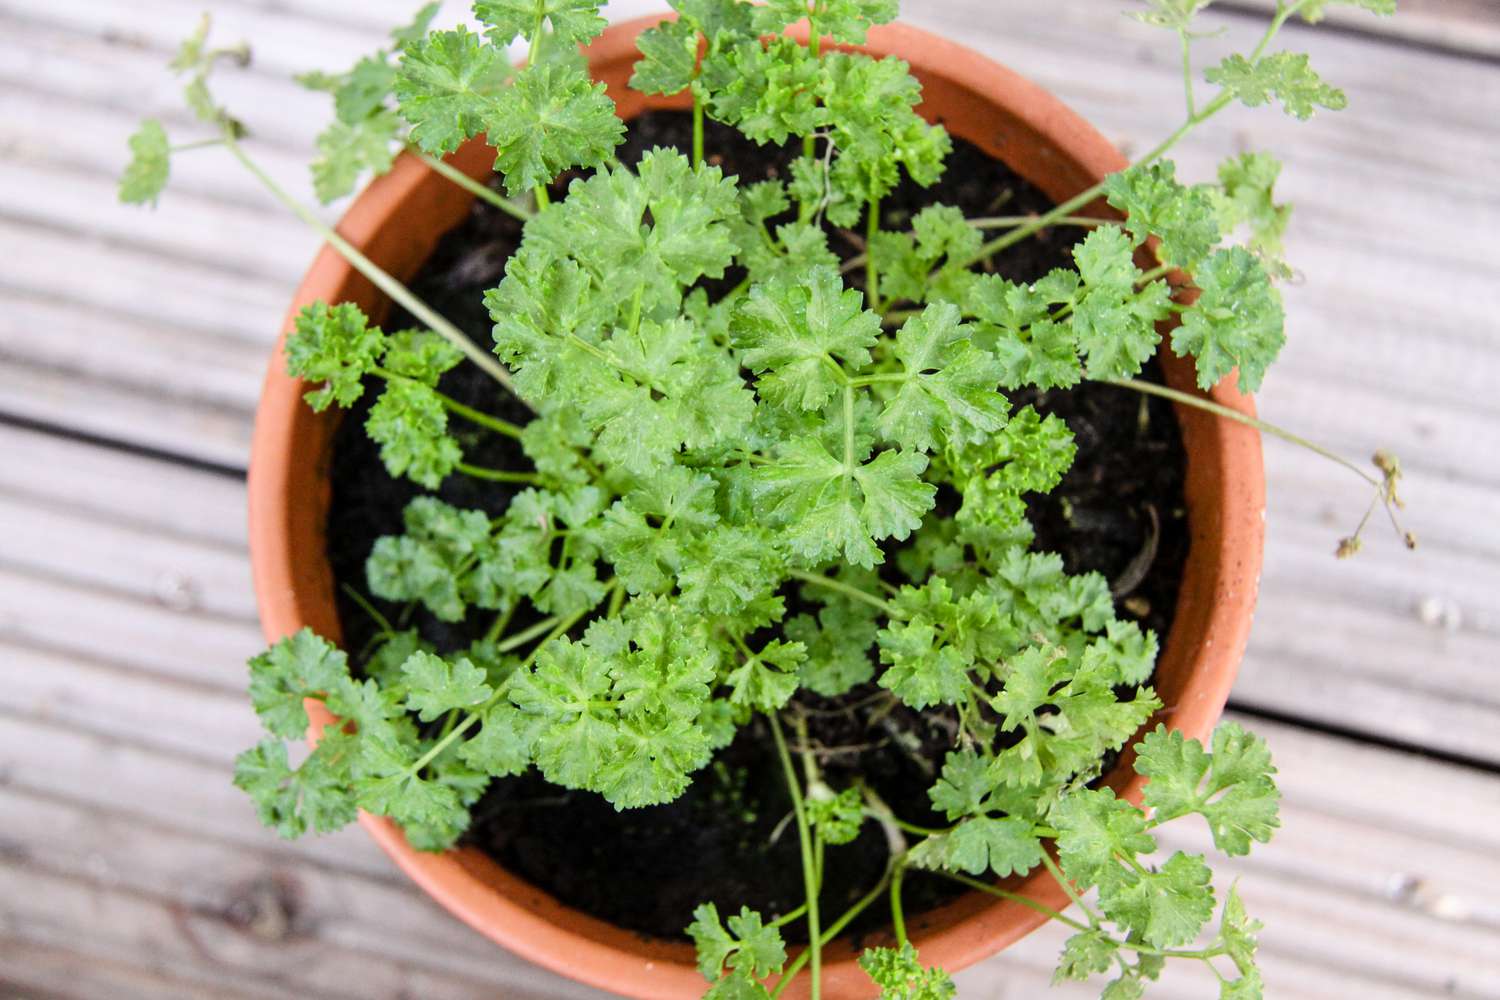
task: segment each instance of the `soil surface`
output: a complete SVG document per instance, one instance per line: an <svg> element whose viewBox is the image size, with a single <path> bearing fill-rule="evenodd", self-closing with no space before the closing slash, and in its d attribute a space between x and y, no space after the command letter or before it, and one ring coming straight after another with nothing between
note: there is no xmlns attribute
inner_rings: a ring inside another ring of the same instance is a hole
<svg viewBox="0 0 1500 1000"><path fill-rule="evenodd" d="M781 769L763 720L756 720L698 776L683 797L669 805L618 812L597 795L557 788L534 773L495 781L476 808L467 841L571 906L647 935L679 938L697 904L713 900L723 914L747 905L769 915L796 908L804 900L799 850ZM1185 457L1169 404L1113 387L1086 383L1072 390L1014 395L1015 406L1031 403L1066 420L1077 438L1078 459L1058 490L1029 504L1039 549L1060 552L1069 572L1098 571L1112 582L1120 615L1167 635L1189 543L1182 495ZM940 825L925 796L952 740L952 720L937 712L889 711L873 683L833 702L805 693L798 697L831 786L844 787L859 775L904 819L920 825ZM401 511L419 489L388 477L362 427L371 392L342 422L335 444L328 554L341 587L339 608L348 648L358 655L375 632L373 623L342 587L365 593L364 562L377 537L402 531ZM520 236L519 222L478 201L468 218L447 235L411 284L416 293L485 346L492 325L480 298L499 281ZM884 202L883 225L902 229L911 215L933 201L956 205L970 216L1041 212L1052 206L1043 194L971 145L957 139L944 180L926 190L908 182ZM823 912L838 914L879 880L888 858L885 837L868 823L856 842L827 850ZM997 256L990 266L1013 281L1030 281L1069 263L1068 251L1081 229L1045 231ZM707 144L712 160L749 181L785 174L789 152L752 145L737 133L711 123ZM635 121L617 155L629 164L653 146L690 146L690 116L680 112L652 112ZM441 389L476 408L523 423L528 412L471 365L447 374ZM454 625L378 601L381 612L415 626L441 649L459 648L483 634L492 616L486 613ZM526 460L512 441L453 422L469 463L500 468L523 468ZM500 514L515 488L454 475L436 493L447 502ZM903 892L909 923L920 927L922 913L955 895L953 882L913 872ZM875 905L853 929L866 934L886 925L886 907ZM847 258L861 251L858 238L836 233L830 243ZM387 330L415 324L400 313L387 319ZM789 941L806 932L800 920L784 930Z"/></svg>

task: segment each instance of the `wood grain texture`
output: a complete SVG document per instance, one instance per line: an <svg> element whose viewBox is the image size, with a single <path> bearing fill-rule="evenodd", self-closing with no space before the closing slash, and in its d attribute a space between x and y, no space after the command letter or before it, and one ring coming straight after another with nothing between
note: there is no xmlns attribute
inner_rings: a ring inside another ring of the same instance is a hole
<svg viewBox="0 0 1500 1000"><path fill-rule="evenodd" d="M199 0L90 0L50 5L0 1L0 632L0 996L67 997L600 997L507 956L436 909L358 832L288 844L268 835L228 779L234 755L258 734L243 693L243 658L260 648L245 556L243 483L236 477L10 425L5 417L241 470L267 350L315 242L213 150L179 157L160 211L129 211L110 204L126 138L140 117L157 114L179 138L194 135L163 62L205 5ZM1351 95L1351 109L1301 126L1270 110L1235 112L1212 124L1177 157L1186 176L1207 177L1220 156L1251 147L1285 154L1283 194L1298 205L1288 250L1301 275L1287 290L1291 343L1259 399L1264 415L1357 457L1386 444L1406 459L1410 523L1425 545L1409 555L1376 527L1360 560L1338 564L1327 555L1369 498L1355 478L1277 441L1268 442L1269 536L1260 612L1234 701L1243 708L1500 765L1500 523L1494 516L1500 494L1500 263L1492 244L1500 225L1500 80L1495 7L1466 0L1367 25L1340 11L1331 31L1294 27L1287 40ZM1500 777L1286 725L1244 720L1267 735L1282 771L1285 828L1273 845L1223 868L1261 919L1269 997L1500 997ZM1094 0L906 0L909 19L996 57L1055 91L1129 151L1145 148L1181 116L1180 80L1171 41ZM345 66L409 14L414 0L222 0L211 4L223 36L257 41L256 67L224 78L223 97L251 118L254 152L281 183L306 194L305 161L327 103L288 82L292 71ZM1066 930L1052 926L959 977L963 998L1095 997L1098 987L1044 987ZM1256 0L1235 0L1204 57L1254 33ZM1210 977L1173 975L1153 997L1213 996ZM1192 827L1169 834L1166 847L1205 850L1207 833ZM658 0L612 3L616 18L659 10Z"/></svg>

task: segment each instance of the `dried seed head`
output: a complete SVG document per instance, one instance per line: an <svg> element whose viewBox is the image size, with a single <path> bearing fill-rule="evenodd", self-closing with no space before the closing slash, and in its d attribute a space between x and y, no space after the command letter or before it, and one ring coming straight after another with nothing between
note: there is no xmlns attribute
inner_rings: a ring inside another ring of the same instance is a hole
<svg viewBox="0 0 1500 1000"><path fill-rule="evenodd" d="M1340 559L1346 559L1351 557L1358 553L1362 547L1362 539L1358 536L1351 536L1346 538L1341 539L1336 550L1336 557Z"/></svg>

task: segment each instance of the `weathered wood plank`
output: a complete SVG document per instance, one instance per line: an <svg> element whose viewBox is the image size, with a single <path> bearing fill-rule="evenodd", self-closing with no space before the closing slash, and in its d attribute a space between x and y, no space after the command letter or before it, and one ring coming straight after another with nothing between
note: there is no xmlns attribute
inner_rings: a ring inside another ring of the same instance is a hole
<svg viewBox="0 0 1500 1000"><path fill-rule="evenodd" d="M0 934L0 989L9 1000L70 1000L95 997L109 997L123 1000L278 1000L278 993L247 982L208 984L200 979L178 978L149 967L137 956L117 961L94 954L85 956L73 948L38 945Z"/></svg>
<svg viewBox="0 0 1500 1000"><path fill-rule="evenodd" d="M1490 0L1400 0L1396 16L1375 18L1362 11L1334 6L1327 11L1327 23L1331 26L1396 42L1434 46L1456 54L1487 59L1500 59L1500 9ZM1244 9L1264 15L1275 9L1275 0L1230 0L1225 6Z"/></svg>

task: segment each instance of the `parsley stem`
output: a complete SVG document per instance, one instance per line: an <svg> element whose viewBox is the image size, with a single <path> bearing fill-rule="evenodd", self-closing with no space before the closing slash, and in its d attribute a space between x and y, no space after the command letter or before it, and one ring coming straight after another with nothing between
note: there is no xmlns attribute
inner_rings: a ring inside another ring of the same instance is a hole
<svg viewBox="0 0 1500 1000"><path fill-rule="evenodd" d="M827 576L793 569L789 571L789 575L804 582L826 588L875 607L893 617L898 616L894 606L886 601L861 589Z"/></svg>
<svg viewBox="0 0 1500 1000"><path fill-rule="evenodd" d="M945 869L933 869L936 873L974 889L1007 901L1018 903L1061 923L1080 931L1087 931L1092 929L1087 925L1028 897L959 873Z"/></svg>
<svg viewBox="0 0 1500 1000"><path fill-rule="evenodd" d="M541 481L539 474L494 469L472 465L464 462L457 462L454 467L455 471L468 476L493 482L522 484L527 485L539 485Z"/></svg>
<svg viewBox="0 0 1500 1000"><path fill-rule="evenodd" d="M435 393L445 409L476 424L511 438L519 440L522 434L522 428L512 423L492 416L460 402L440 392Z"/></svg>
<svg viewBox="0 0 1500 1000"><path fill-rule="evenodd" d="M395 630L388 619L368 600L355 588L346 583L341 585L343 592L373 620L380 629L384 637L388 638L395 635Z"/></svg>
<svg viewBox="0 0 1500 1000"><path fill-rule="evenodd" d="M879 882L867 893L856 902L825 930L820 940L821 945L829 944L856 918L878 899L885 891L895 870L905 864L905 855L893 859ZM777 1000L790 985L798 972L809 962L810 948L804 950L788 965L776 987L771 992L772 1000Z"/></svg>
<svg viewBox="0 0 1500 1000"><path fill-rule="evenodd" d="M217 137L200 140L174 145L169 148L169 153L175 154L223 144L223 137Z"/></svg>
<svg viewBox="0 0 1500 1000"><path fill-rule="evenodd" d="M407 148L430 168L466 191L524 223L534 216L534 212L501 195L486 185L475 180L442 159L428 154L414 147Z"/></svg>
<svg viewBox="0 0 1500 1000"><path fill-rule="evenodd" d="M821 933L819 920L818 889L816 882L811 834L800 788L780 722L775 713L770 712L767 716L783 769L792 803L799 839L807 904L806 918L808 927L811 970L810 993L812 1000L821 1000Z"/></svg>
<svg viewBox="0 0 1500 1000"><path fill-rule="evenodd" d="M506 638L497 644L496 651L500 653L509 652L545 634L557 625L559 621L558 616L549 616L524 630Z"/></svg>
<svg viewBox="0 0 1500 1000"><path fill-rule="evenodd" d="M866 241L866 298L867 308L876 309L880 301L879 294L879 278L878 269L873 248L880 229L880 213L881 199L877 196L869 200Z"/></svg>
<svg viewBox="0 0 1500 1000"><path fill-rule="evenodd" d="M1041 856L1043 864L1072 902L1078 906L1088 918L1090 928L1099 928L1102 919L1086 903L1074 887L1072 882L1062 871L1058 864L1054 861L1049 853L1044 849Z"/></svg>
<svg viewBox="0 0 1500 1000"><path fill-rule="evenodd" d="M777 928L784 926L803 916L808 908L805 902L796 908L786 913L767 923L766 926Z"/></svg>
<svg viewBox="0 0 1500 1000"><path fill-rule="evenodd" d="M693 129L692 152L692 165L695 170L703 164L705 152L705 114L704 103L697 87L693 85L692 89L693 101ZM695 79L698 74L695 70Z"/></svg>
<svg viewBox="0 0 1500 1000"><path fill-rule="evenodd" d="M1038 219L1040 215L1028 214L1029 215L983 217L968 219L969 226L979 229L998 229L1026 225ZM1106 224L1117 223L1119 220L1087 216L1070 215L1053 219L1050 224L1056 226L1093 227Z"/></svg>
<svg viewBox="0 0 1500 1000"><path fill-rule="evenodd" d="M901 894L905 866L897 866L892 876L890 888L890 901L893 930L898 946L903 946L908 943Z"/></svg>
<svg viewBox="0 0 1500 1000"><path fill-rule="evenodd" d="M512 602L497 614L485 636L485 641L491 643L495 642L508 626L520 602Z"/></svg>
<svg viewBox="0 0 1500 1000"><path fill-rule="evenodd" d="M1073 215L1103 194L1105 183L1101 181L1051 209L1034 220L982 246L963 266L971 266L1029 237L1039 230L1052 225L1059 219ZM1233 101L1233 93L1223 87L1211 102L1186 117L1182 124L1156 147L1132 164L1136 166L1150 163L1164 155L1195 127L1211 118ZM1289 17L1303 8L1311 0L1298 0L1292 4L1279 8L1249 60L1252 64L1261 56Z"/></svg>
<svg viewBox="0 0 1500 1000"><path fill-rule="evenodd" d="M1374 487L1383 488L1383 483L1350 460L1307 439L1279 427L1194 394L1184 392L1154 383L1136 379L1108 379L1103 382L1146 394L1162 397L1183 405L1194 407L1243 424L1303 448L1346 468Z"/></svg>
<svg viewBox="0 0 1500 1000"><path fill-rule="evenodd" d="M460 402L433 388L433 393L445 409L478 425L515 439L520 439L522 432L522 428L505 420L492 416ZM369 370L374 374L389 381L418 381L378 366Z"/></svg>
<svg viewBox="0 0 1500 1000"><path fill-rule="evenodd" d="M223 138L224 147L282 204L322 238L352 266L383 292L432 330L449 341L474 363L514 395L515 389L509 374L494 356L482 349L453 324L430 307L396 279L377 265L306 207L290 195L252 159L247 155L233 136L226 132Z"/></svg>

